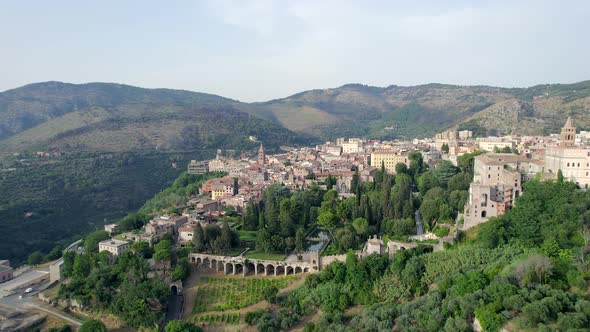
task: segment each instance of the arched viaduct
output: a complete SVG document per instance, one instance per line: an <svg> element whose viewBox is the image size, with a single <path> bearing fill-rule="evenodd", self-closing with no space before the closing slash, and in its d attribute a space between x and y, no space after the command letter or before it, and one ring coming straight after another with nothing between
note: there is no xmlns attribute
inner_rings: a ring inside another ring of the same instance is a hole
<svg viewBox="0 0 590 332"><path fill-rule="evenodd" d="M318 264L314 265L307 262L291 262L268 260L254 259L243 257L234 257L194 253L189 254L189 261L200 266L206 266L217 271L222 271L226 274L240 275L244 276L253 275L275 276L290 275L304 273L311 273L319 271Z"/></svg>

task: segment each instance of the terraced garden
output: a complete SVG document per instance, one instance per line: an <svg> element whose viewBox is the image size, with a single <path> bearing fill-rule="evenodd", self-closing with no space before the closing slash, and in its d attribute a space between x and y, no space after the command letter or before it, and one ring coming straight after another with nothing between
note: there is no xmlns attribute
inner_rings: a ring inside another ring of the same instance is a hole
<svg viewBox="0 0 590 332"><path fill-rule="evenodd" d="M299 278L299 276L286 276L271 278L248 278L238 277L234 278L222 277L212 277L202 276L197 289L193 311L195 314L212 311L221 311L241 309L248 306L259 302L263 300L263 290L273 286L277 287L278 289L285 288Z"/></svg>

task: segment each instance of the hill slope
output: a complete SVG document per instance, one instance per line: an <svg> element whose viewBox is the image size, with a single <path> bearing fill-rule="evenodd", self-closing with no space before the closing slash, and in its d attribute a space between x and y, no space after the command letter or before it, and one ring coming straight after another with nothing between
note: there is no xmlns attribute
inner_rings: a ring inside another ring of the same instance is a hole
<svg viewBox="0 0 590 332"><path fill-rule="evenodd" d="M307 143L300 136L274 123L235 109L237 102L221 97L191 92L160 89L151 90L116 84L97 83L78 85L50 82L31 85L0 93L0 167L0 252L0 256L19 262L34 250L49 251L57 242L66 243L83 233L119 219L128 212L136 210L150 197L168 185L184 170L189 160L211 158L217 148L244 151L256 149L259 143L250 140L248 136L255 136L271 151L283 144ZM60 152L58 156L38 157L34 151Z"/></svg>
<svg viewBox="0 0 590 332"><path fill-rule="evenodd" d="M557 130L569 114L580 128L590 128L590 80L573 84L540 85L529 88L512 89L484 86L462 86L438 84L430 84L411 87L391 86L383 88L353 84L345 85L339 88L307 91L286 98L240 106L244 110L279 123L290 129L329 138L344 136L363 136L388 138L426 136L451 128L461 127L470 128L483 127L493 133L541 134Z"/></svg>

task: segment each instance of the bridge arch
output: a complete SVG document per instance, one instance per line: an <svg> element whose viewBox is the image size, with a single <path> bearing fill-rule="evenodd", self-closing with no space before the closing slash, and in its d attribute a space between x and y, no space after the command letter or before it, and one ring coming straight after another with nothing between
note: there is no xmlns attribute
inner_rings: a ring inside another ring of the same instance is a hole
<svg viewBox="0 0 590 332"><path fill-rule="evenodd" d="M267 276L274 275L275 273L275 267L271 264L267 264L265 270L266 270L266 274Z"/></svg>
<svg viewBox="0 0 590 332"><path fill-rule="evenodd" d="M256 266L256 274L262 274L260 273L264 274L266 270L264 264L260 263L259 262Z"/></svg>
<svg viewBox="0 0 590 332"><path fill-rule="evenodd" d="M280 275L285 275L285 267L281 265L280 265L276 267L275 275L279 276Z"/></svg>
<svg viewBox="0 0 590 332"><path fill-rule="evenodd" d="M303 271L301 267L297 266L296 268L295 266L295 274L302 273L302 271Z"/></svg>
<svg viewBox="0 0 590 332"><path fill-rule="evenodd" d="M286 269L286 275L290 275L294 274L294 270L292 266L287 266Z"/></svg>

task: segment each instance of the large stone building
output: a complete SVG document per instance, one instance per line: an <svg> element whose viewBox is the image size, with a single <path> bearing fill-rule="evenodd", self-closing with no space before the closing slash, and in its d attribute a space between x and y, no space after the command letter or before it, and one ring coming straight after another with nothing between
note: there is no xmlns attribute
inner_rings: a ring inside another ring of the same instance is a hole
<svg viewBox="0 0 590 332"><path fill-rule="evenodd" d="M406 151L396 150L378 150L371 153L370 166L380 168L383 164L387 173L391 174L395 174L396 170L396 165L399 163L403 163L409 166L410 161L409 160L408 154Z"/></svg>
<svg viewBox="0 0 590 332"><path fill-rule="evenodd" d="M474 162L474 179L470 186L469 195L469 199L465 206L464 215L464 229L468 229L481 223L485 222L488 218L501 215L506 211L512 208L514 200L519 196L522 191L522 185L523 173L527 172L531 160L523 156L512 154L486 154L475 157Z"/></svg>
<svg viewBox="0 0 590 332"><path fill-rule="evenodd" d="M575 141L576 133L576 129L573 125L572 119L568 117L565 125L561 131L561 140L558 145L550 146L546 148L545 155L545 172L549 173L551 177L555 178L560 169L565 179L574 182L581 188L588 188L590 185L590 150L581 146L576 146Z"/></svg>
<svg viewBox="0 0 590 332"><path fill-rule="evenodd" d="M207 161L203 161L191 160L191 161L188 165L188 170L187 170L189 174L204 174L208 172L209 170L209 162Z"/></svg>
<svg viewBox="0 0 590 332"><path fill-rule="evenodd" d="M130 242L121 240L113 239L103 241L99 242L99 252L106 251L110 252L113 256L118 256L129 249L129 243Z"/></svg>

